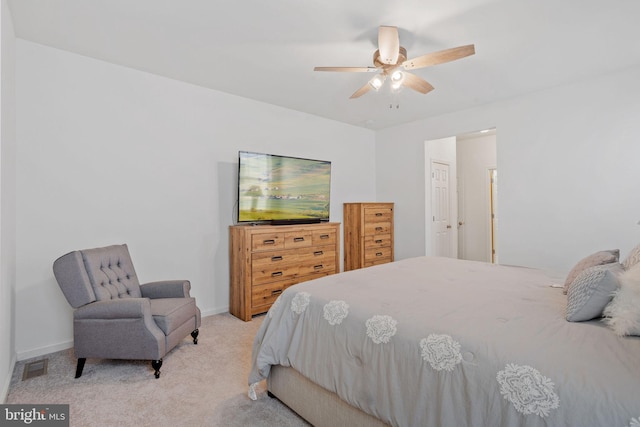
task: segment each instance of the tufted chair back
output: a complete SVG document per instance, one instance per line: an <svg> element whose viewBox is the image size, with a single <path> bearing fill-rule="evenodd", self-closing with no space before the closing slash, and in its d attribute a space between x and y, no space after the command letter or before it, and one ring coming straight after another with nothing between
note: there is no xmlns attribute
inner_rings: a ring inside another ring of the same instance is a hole
<svg viewBox="0 0 640 427"><path fill-rule="evenodd" d="M122 298L137 298L141 297L140 285L126 244L71 252L59 258L54 264L54 272L64 294L71 306L75 308L94 302Z"/></svg>
<svg viewBox="0 0 640 427"><path fill-rule="evenodd" d="M137 298L141 297L140 285L130 257L128 249L126 245L114 245L109 247L90 249L81 251L83 262L89 279L97 301L107 300L121 298Z"/></svg>

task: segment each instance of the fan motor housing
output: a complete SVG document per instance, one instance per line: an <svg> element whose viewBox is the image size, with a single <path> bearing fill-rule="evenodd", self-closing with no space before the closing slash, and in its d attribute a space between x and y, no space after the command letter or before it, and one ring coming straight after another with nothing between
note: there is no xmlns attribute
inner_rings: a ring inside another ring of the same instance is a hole
<svg viewBox="0 0 640 427"><path fill-rule="evenodd" d="M375 66L379 68L384 67L388 67L391 65L395 65L403 63L407 58L407 52L405 48L401 46L400 45L398 58L395 64L387 64L383 63L380 59L380 54L379 50L375 50L373 57L373 62Z"/></svg>

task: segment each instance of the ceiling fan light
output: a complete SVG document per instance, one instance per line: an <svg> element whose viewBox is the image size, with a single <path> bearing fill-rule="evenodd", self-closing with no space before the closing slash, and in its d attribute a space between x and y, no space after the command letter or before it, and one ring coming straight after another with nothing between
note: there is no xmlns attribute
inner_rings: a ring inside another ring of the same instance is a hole
<svg viewBox="0 0 640 427"><path fill-rule="evenodd" d="M404 78L405 80L405 74L399 70L395 70L391 75L391 87L392 91L399 91L403 84Z"/></svg>
<svg viewBox="0 0 640 427"><path fill-rule="evenodd" d="M386 77L383 75L375 75L369 82L369 83L374 90L378 91L383 84L385 80Z"/></svg>

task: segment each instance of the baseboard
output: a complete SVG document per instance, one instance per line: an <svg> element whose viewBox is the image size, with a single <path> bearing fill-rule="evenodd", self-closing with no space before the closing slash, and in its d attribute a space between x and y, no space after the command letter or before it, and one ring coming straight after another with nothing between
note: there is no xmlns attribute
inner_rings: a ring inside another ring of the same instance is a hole
<svg viewBox="0 0 640 427"><path fill-rule="evenodd" d="M227 306L215 308L206 309L202 310L201 308L201 313L202 317L206 317L215 315L228 312L229 311L229 307L227 304Z"/></svg>
<svg viewBox="0 0 640 427"><path fill-rule="evenodd" d="M5 403L8 396L9 389L13 375L16 363L16 358L15 353L12 357L9 368L5 378L4 384L2 384L2 388L0 390L0 402Z"/></svg>
<svg viewBox="0 0 640 427"><path fill-rule="evenodd" d="M73 347L73 340L69 340L64 342L52 345L42 347L17 353L17 361L23 361L29 359L34 358L59 351L68 349Z"/></svg>

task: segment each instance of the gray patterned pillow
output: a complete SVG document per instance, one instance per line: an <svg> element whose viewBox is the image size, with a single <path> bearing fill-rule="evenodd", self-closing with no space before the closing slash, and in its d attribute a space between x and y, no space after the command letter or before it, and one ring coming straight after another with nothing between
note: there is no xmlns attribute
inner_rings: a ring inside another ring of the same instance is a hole
<svg viewBox="0 0 640 427"><path fill-rule="evenodd" d="M577 322L590 320L602 316L603 311L607 305L612 300L614 292L619 288L619 284L615 270L606 266L596 266L588 268L580 273L572 283L568 290L566 314L566 320L572 322Z"/></svg>
<svg viewBox="0 0 640 427"><path fill-rule="evenodd" d="M597 252L584 258L577 263L568 274L564 284L564 294L567 294L571 284L580 273L590 267L617 262L619 261L619 249L615 249L613 250L606 250Z"/></svg>
<svg viewBox="0 0 640 427"><path fill-rule="evenodd" d="M640 245L638 245L630 252L622 264L626 271L630 269L636 264L640 262Z"/></svg>

